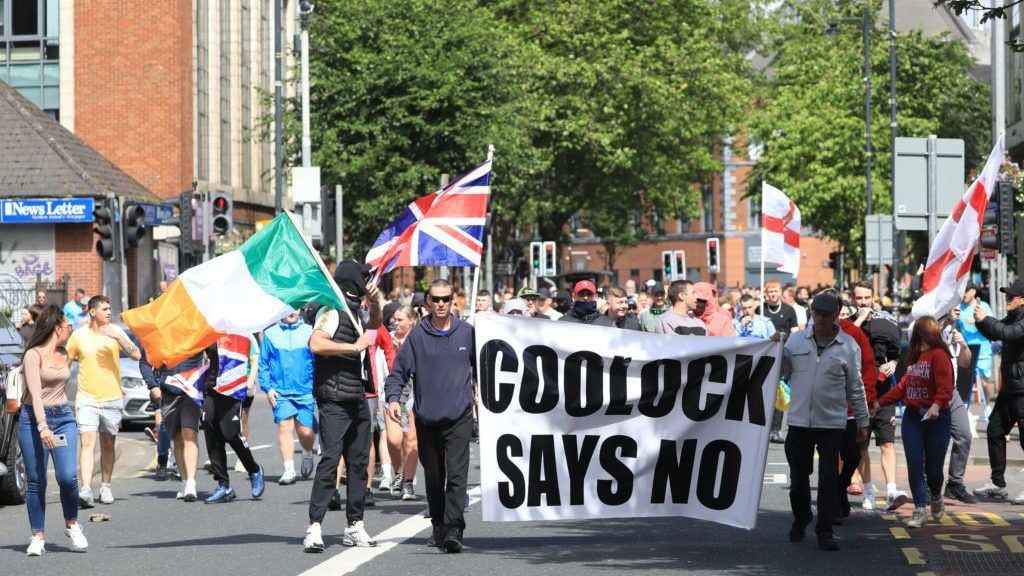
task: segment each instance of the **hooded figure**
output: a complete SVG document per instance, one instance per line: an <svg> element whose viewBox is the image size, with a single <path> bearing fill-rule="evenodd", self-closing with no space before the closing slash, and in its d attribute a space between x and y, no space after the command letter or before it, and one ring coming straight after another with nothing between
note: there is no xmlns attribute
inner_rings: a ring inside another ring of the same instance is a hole
<svg viewBox="0 0 1024 576"><path fill-rule="evenodd" d="M718 306L715 287L711 283L697 282L693 288L698 302L695 312L707 327L709 336L737 336L733 323L731 314Z"/></svg>

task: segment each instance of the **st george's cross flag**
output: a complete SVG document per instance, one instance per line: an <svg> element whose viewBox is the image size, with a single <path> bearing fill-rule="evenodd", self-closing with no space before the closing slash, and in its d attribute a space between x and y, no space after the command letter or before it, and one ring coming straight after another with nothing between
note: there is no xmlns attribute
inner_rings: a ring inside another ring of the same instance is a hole
<svg viewBox="0 0 1024 576"><path fill-rule="evenodd" d="M979 177L973 181L941 227L937 235L932 239L922 285L924 294L914 302L911 316L916 319L923 316L942 317L961 301L969 278L973 258L977 248L982 223L989 199L996 186L1000 166L1004 158L1003 138L1000 134Z"/></svg>
<svg viewBox="0 0 1024 576"><path fill-rule="evenodd" d="M366 256L366 263L372 267L372 283L397 266L479 266L483 249L483 238L490 192L491 159L443 189L414 200L379 236Z"/></svg>
<svg viewBox="0 0 1024 576"><path fill-rule="evenodd" d="M800 265L800 249L801 217L799 209L782 191L766 183L762 183L762 261L775 264L779 271L789 273L797 277Z"/></svg>

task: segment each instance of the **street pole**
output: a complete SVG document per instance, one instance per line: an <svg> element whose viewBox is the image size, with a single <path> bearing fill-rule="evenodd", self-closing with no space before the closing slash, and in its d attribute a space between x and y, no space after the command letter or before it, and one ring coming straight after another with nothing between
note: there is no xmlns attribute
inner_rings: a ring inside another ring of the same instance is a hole
<svg viewBox="0 0 1024 576"><path fill-rule="evenodd" d="M1005 20L992 18L991 23L991 102L993 123L992 128L992 138L993 142L997 141L1005 129L1006 92L1005 75ZM990 271L990 292L989 299L997 318L1002 317L1005 313L1006 300L1003 294L999 291L999 287L1009 285L1007 270L1008 258L999 250L993 262L994 266Z"/></svg>
<svg viewBox="0 0 1024 576"><path fill-rule="evenodd" d="M888 24L889 36L890 84L890 152L891 156L890 165L891 174L890 183L893 208L893 223L892 238L898 247L901 243L897 242L899 232L896 227L895 208L895 193L894 186L896 170L896 158L895 149L897 133L896 58L895 5L895 0L889 0L889 20ZM891 296L895 299L899 276L897 269L901 251L894 248L892 252L892 264L890 272L891 282Z"/></svg>
<svg viewBox="0 0 1024 576"><path fill-rule="evenodd" d="M448 280L450 276L450 271L448 266L439 266L439 278L443 279ZM442 190L448 186L449 182L449 175L446 173L442 173L440 180L440 189Z"/></svg>
<svg viewBox="0 0 1024 576"><path fill-rule="evenodd" d="M301 97L302 107L302 165L307 168L311 166L310 106L309 55L309 36L308 27L309 17L313 10L312 2L303 1L298 3L297 7L299 11L301 22L300 42L301 62L301 79L302 93Z"/></svg>
<svg viewBox="0 0 1024 576"><path fill-rule="evenodd" d="M283 113L282 109L283 87L283 17L282 0L274 0L274 68L275 79L274 92L274 146L275 168L274 172L275 190L275 214L281 213L283 209L283 171L284 167L283 148Z"/></svg>
<svg viewBox="0 0 1024 576"><path fill-rule="evenodd" d="M335 209L336 253L336 261L340 263L343 259L343 189L342 185L336 185L336 190L335 201L336 205Z"/></svg>
<svg viewBox="0 0 1024 576"><path fill-rule="evenodd" d="M870 40L871 25L870 12L866 6L863 13L864 72L865 108L865 147L866 169L866 215L872 215L872 178L871 174L872 162L871 117L871 95L870 91L871 85Z"/></svg>

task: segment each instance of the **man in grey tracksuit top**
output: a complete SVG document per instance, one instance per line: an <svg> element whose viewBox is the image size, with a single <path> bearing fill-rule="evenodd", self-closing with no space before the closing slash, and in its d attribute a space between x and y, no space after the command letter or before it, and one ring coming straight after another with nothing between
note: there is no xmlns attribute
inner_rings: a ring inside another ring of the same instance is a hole
<svg viewBox="0 0 1024 576"><path fill-rule="evenodd" d="M782 376L791 386L791 403L789 409L789 428L785 443L785 449L790 468L791 484L790 498L794 522L789 534L791 543L804 540L804 530L811 520L809 477L812 471L815 447L819 455L817 507L818 519L815 529L820 549L829 551L838 550L831 528L838 515L838 457L847 420L847 402L851 408L858 425L858 440L866 440L870 416L860 375L860 351L855 341L841 330L837 324L839 300L833 293L825 292L816 296L812 302L813 326L791 335L784 348Z"/></svg>

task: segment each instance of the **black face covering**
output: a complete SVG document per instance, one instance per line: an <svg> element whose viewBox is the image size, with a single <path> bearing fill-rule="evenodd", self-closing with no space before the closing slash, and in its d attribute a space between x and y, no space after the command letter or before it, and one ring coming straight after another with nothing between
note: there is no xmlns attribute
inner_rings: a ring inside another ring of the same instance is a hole
<svg viewBox="0 0 1024 576"><path fill-rule="evenodd" d="M369 267L354 260L347 260L338 264L334 274L334 278L340 289L344 293L349 305L356 304L361 302L366 293L366 284L369 279Z"/></svg>
<svg viewBox="0 0 1024 576"><path fill-rule="evenodd" d="M597 301L578 301L573 304L573 309L576 314L580 316L586 316L597 312Z"/></svg>

